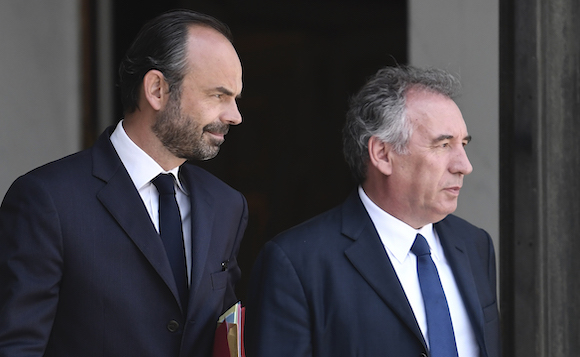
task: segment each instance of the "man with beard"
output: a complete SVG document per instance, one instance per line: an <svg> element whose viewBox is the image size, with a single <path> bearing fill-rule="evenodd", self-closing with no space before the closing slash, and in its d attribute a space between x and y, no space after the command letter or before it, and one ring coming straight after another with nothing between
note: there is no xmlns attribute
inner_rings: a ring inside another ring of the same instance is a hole
<svg viewBox="0 0 580 357"><path fill-rule="evenodd" d="M106 130L93 147L36 169L17 179L7 193L0 209L0 356L210 356L218 316L236 302L234 287L241 274L236 259L247 220L247 205L244 196L212 175L185 161L210 159L217 154L230 125L242 122L236 103L242 89L242 69L226 25L209 16L189 11L179 10L163 14L145 25L129 49L120 67L120 83L125 115L117 125Z"/></svg>

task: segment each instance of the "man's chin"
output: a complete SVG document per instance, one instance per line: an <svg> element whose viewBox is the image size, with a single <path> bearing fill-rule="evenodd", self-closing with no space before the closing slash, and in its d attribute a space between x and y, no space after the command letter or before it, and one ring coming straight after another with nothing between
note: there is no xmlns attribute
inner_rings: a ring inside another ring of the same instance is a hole
<svg viewBox="0 0 580 357"><path fill-rule="evenodd" d="M204 161L206 161L215 158L219 152L219 147L214 151L216 152L210 153L206 155L202 158L199 160Z"/></svg>
<svg viewBox="0 0 580 357"><path fill-rule="evenodd" d="M220 147L219 146L215 146L210 150L198 151L198 152L187 154L189 155L183 155L181 158L185 159L189 161L206 161L216 157L219 152Z"/></svg>

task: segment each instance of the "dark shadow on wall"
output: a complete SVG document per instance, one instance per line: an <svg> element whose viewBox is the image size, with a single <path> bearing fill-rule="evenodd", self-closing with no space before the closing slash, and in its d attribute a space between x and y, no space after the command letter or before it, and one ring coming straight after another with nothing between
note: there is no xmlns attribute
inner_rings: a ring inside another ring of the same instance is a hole
<svg viewBox="0 0 580 357"><path fill-rule="evenodd" d="M182 7L208 13L227 23L234 33L234 44L240 56L244 71L244 91L239 103L244 122L231 130L218 156L214 159L199 164L244 194L249 203L250 219L239 257L244 276L238 287L238 296L243 299L252 265L261 247L276 234L342 202L354 186L342 156L341 132L349 97L354 94L369 76L382 66L407 63L406 0L385 1L381 0L305 1L286 0L280 1L257 0L219 1L171 1L157 2L125 0L115 2L115 55L117 63L140 27L145 21L168 9ZM119 103L115 120L122 116Z"/></svg>

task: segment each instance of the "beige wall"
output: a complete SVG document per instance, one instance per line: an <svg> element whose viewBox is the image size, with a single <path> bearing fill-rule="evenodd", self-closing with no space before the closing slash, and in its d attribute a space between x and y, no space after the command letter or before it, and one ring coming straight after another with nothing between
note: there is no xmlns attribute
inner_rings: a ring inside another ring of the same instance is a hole
<svg viewBox="0 0 580 357"><path fill-rule="evenodd" d="M460 75L463 89L462 95L457 101L473 139L468 146L467 152L474 169L473 173L466 177L459 201L458 215L487 230L495 240L496 251L499 249L499 63L499 4L497 0L409 0L409 35L410 61L412 65L440 67Z"/></svg>
<svg viewBox="0 0 580 357"><path fill-rule="evenodd" d="M16 177L39 165L77 151L80 147L80 8L79 1L71 0L1 0L0 5L0 91L0 185L0 197L3 197L9 186Z"/></svg>

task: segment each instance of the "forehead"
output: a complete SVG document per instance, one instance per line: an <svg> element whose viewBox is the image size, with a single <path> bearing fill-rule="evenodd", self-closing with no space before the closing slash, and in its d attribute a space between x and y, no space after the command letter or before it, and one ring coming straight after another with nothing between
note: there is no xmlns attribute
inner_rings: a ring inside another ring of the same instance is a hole
<svg viewBox="0 0 580 357"><path fill-rule="evenodd" d="M467 134L467 129L460 110L453 100L441 94L424 90L412 90L407 94L406 101L406 109L407 115L414 128L414 131L425 132L435 136L444 135L449 135L463 139Z"/></svg>
<svg viewBox="0 0 580 357"><path fill-rule="evenodd" d="M236 51L230 41L223 35L211 27L195 25L189 27L187 45L187 58L188 64L184 82L207 88L205 89L222 87L238 96L241 91L242 83L242 67Z"/></svg>
<svg viewBox="0 0 580 357"><path fill-rule="evenodd" d="M216 30L207 26L193 25L188 28L188 36L186 46L189 65L192 67L200 66L219 65L229 65L241 69L241 64L237 54L231 42L223 35Z"/></svg>

